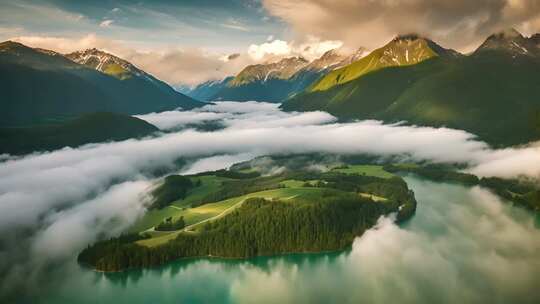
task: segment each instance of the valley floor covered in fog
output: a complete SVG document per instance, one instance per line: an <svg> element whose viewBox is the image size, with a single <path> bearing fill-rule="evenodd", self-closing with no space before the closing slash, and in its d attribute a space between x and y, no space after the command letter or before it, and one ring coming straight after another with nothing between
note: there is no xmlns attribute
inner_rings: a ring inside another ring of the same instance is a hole
<svg viewBox="0 0 540 304"><path fill-rule="evenodd" d="M264 155L310 153L347 154L369 154L384 157L398 157L403 160L462 164L466 171L482 176L538 178L540 174L540 147L537 143L515 148L493 149L468 132L444 128L419 127L402 124L386 125L378 121L337 122L336 118L324 112L286 113L279 110L277 104L222 102L191 111L174 111L136 116L159 127L163 131L156 136L119 142L101 143L20 157L0 156L0 254L1 294L39 295L41 284L60 284L63 268L68 275L73 269L77 253L95 240L119 234L144 214L148 201L147 193L163 175L174 173L194 173L225 168L235 163ZM419 214L403 229L383 218L378 226L357 240L351 252L331 262L337 264L341 276L355 278L347 282L351 298L333 298L345 303L353 298L376 302L389 302L388 295L411 303L439 298L431 293L434 288L447 290L448 303L479 301L480 294L489 297L492 292L501 297L528 296L523 302L533 302L535 295L527 293L540 278L540 235L531 216L524 211L501 203L499 199L481 188L462 189L456 186L434 184L408 177L419 196ZM323 271L327 262L318 262L314 268L304 271L305 265L295 266L276 260L268 273L249 266L242 267L240 281L231 283L229 295L243 302L253 302L248 291L263 277L284 293L275 292L270 302L289 301L321 301L313 287L331 289L332 282L314 282L307 277ZM307 291L303 296L290 289L291 284L298 284ZM425 293L415 294L414 284L423 284ZM220 264L198 262L194 265L222 268ZM52 267L59 281L48 282ZM394 288L395 292L384 295L385 288ZM312 284L303 285L299 277Z"/></svg>

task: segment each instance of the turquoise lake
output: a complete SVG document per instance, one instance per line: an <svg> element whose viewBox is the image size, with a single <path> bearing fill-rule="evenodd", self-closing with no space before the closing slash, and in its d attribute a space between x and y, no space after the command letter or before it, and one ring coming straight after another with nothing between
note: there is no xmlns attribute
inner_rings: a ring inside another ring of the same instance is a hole
<svg viewBox="0 0 540 304"><path fill-rule="evenodd" d="M381 219L377 226L356 240L351 250L330 254L293 255L245 260L180 260L158 268L138 270L109 274L98 273L81 267L74 262L51 268L50 280L35 290L20 297L24 303L361 303L540 303L540 295L537 291L540 280L540 230L531 213L502 201L483 188L435 183L409 176L405 179L415 192L418 202L417 213L410 221L398 227L389 219Z"/></svg>

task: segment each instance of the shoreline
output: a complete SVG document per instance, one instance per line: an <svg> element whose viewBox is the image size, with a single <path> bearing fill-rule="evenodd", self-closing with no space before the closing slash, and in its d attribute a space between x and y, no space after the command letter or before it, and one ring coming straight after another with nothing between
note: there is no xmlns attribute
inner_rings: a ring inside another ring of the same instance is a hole
<svg viewBox="0 0 540 304"><path fill-rule="evenodd" d="M309 251L295 252L288 252L265 255L259 255L247 257L230 257L210 255L202 256L198 256L182 257L170 260L162 264L150 266L151 267L132 267L120 270L112 271L99 270L94 267L85 267L90 264L85 263L77 262L80 266L88 269L94 272L105 274L120 273L136 270L151 269L160 267L177 261L196 260L212 260L216 261L220 260L227 261L248 261L252 259L263 258L271 258L284 256L301 255L312 255L323 254L342 253L346 252L352 248L352 243L344 248L336 250Z"/></svg>

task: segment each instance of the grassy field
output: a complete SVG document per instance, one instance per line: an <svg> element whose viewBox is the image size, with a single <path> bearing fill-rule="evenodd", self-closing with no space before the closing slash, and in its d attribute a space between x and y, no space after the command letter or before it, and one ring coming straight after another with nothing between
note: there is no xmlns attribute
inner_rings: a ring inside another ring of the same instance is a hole
<svg viewBox="0 0 540 304"><path fill-rule="evenodd" d="M332 170L342 173L349 174L357 174L364 175L373 176L381 178L390 178L396 175L391 173L384 170L382 166L376 165L351 165L346 168L337 168Z"/></svg>
<svg viewBox="0 0 540 304"><path fill-rule="evenodd" d="M169 206L160 210L151 210L130 230L134 232L142 232L152 237L136 243L145 246L152 247L164 244L173 239L180 233L196 233L206 222L214 220L224 216L238 207L248 198L259 197L270 199L274 198L285 199L295 199L301 202L313 202L320 198L323 191L341 191L334 189L315 187L304 187L306 181L290 179L279 182L286 188L281 188L256 192L228 199L191 208L192 203L200 202L206 195L219 190L222 182L228 179L212 175L192 177L193 181L200 180L201 184L190 192L185 199L174 202ZM383 170L382 166L372 165L352 165L348 167L334 170L341 173L352 174L362 174L384 178L391 178L393 174ZM152 228L168 217L172 217L173 221L183 217L187 228L177 231L156 231ZM366 193L360 193L360 195L378 202L385 202L386 198ZM317 184L320 180L308 180L313 185Z"/></svg>
<svg viewBox="0 0 540 304"><path fill-rule="evenodd" d="M142 232L143 231L149 229L158 224L166 218L174 216L180 212L180 210L170 207L170 206L159 210L157 209L150 210L146 212L142 218L135 222L133 226L129 230L130 233Z"/></svg>
<svg viewBox="0 0 540 304"><path fill-rule="evenodd" d="M201 185L197 187L190 191L188 195L185 199L176 201L171 204L178 207L188 207L192 204L200 201L206 196L211 193L215 192L219 190L222 182L230 179L221 177L220 177L212 175L193 177L192 181L201 180Z"/></svg>
<svg viewBox="0 0 540 304"><path fill-rule="evenodd" d="M246 199L254 197L260 197L269 199L276 198L286 199L299 198L307 200L312 200L320 197L321 192L329 189L321 188L283 188L256 192L214 203L207 204L194 208L187 208L184 210L178 210L172 217L177 218L183 216L187 226L185 230L196 231L198 227L208 220L213 220L225 215L241 205ZM192 233L188 232L174 231L176 232L149 232L152 238L143 240L137 242L138 244L150 247L161 245L176 237L180 233Z"/></svg>
<svg viewBox="0 0 540 304"><path fill-rule="evenodd" d="M152 228L168 217L173 217L177 218L181 215L182 209L190 207L193 202L198 202L207 195L220 189L221 182L227 180L227 178L219 177L212 175L208 175L206 176L200 176L191 178L194 182L196 180L201 180L201 185L190 191L185 199L176 201L171 204L171 206L161 209L150 210L138 221L131 227L130 232L140 232Z"/></svg>

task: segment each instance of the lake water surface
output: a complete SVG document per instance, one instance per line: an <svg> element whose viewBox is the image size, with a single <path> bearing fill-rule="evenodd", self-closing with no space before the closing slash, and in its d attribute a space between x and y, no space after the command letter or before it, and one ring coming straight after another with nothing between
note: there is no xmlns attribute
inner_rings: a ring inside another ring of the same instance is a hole
<svg viewBox="0 0 540 304"><path fill-rule="evenodd" d="M33 303L361 303L540 303L538 288L540 280L540 231L535 225L533 216L528 212L502 202L489 192L477 187L472 188L455 185L435 183L408 176L406 180L415 192L418 202L417 214L407 223L398 228L389 219L382 219L377 227L356 240L351 250L334 254L294 255L238 261L209 260L205 259L176 261L162 267L111 274L97 273L80 267L74 263L51 270L51 279L29 301Z"/></svg>

